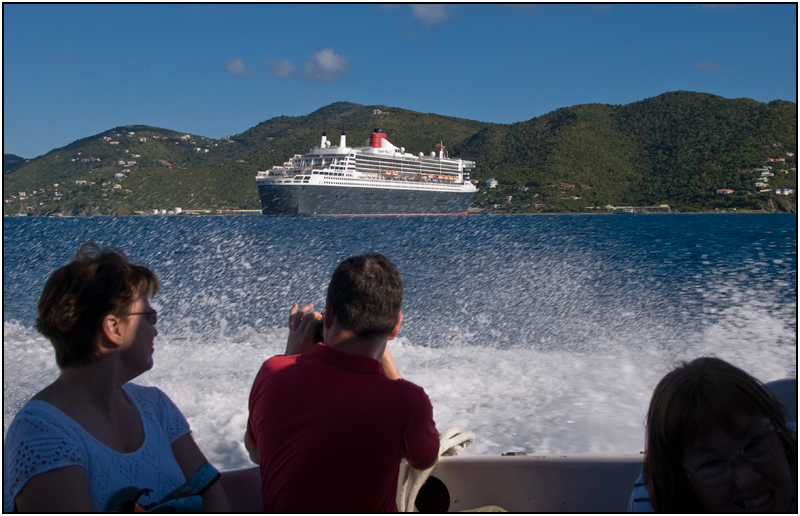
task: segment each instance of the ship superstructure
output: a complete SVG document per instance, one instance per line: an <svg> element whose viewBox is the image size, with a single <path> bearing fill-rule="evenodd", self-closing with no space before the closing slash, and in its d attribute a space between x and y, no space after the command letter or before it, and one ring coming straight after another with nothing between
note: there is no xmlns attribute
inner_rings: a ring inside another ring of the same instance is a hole
<svg viewBox="0 0 800 516"><path fill-rule="evenodd" d="M412 154L390 143L382 129L375 129L363 147L348 147L343 132L338 146L334 146L323 132L319 145L304 155L297 154L288 161L267 171L259 171L256 180L264 214L289 216L342 215L464 214L477 190L475 183L469 179L469 173L475 167L475 162L447 157L440 142L438 152Z"/></svg>

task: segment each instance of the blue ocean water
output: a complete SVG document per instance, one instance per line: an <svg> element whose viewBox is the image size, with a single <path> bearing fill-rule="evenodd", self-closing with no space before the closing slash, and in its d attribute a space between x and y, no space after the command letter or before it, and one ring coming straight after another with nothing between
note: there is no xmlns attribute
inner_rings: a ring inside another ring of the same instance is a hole
<svg viewBox="0 0 800 516"><path fill-rule="evenodd" d="M373 250L388 255L400 268L405 286L403 328L391 347L401 373L428 391L440 431L456 425L477 433L477 441L463 453L636 453L643 448L643 421L653 386L678 361L713 353L766 380L796 375L797 293L796 218L792 215L572 215L344 218L186 217L5 218L3 239L4 429L23 402L57 375L49 343L32 329L38 297L49 273L69 261L82 241L122 247L133 260L147 263L161 279L161 290L152 303L159 313L154 369L136 381L160 386L188 417L201 448L222 469L249 465L241 442L246 422L248 389L261 362L284 348L288 310L293 301L323 306L328 279L339 260Z"/></svg>

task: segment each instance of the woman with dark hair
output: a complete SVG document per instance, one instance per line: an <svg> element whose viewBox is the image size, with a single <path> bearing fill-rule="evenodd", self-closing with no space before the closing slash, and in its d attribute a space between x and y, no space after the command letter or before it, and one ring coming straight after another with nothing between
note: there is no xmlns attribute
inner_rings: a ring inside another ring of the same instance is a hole
<svg viewBox="0 0 800 516"><path fill-rule="evenodd" d="M157 388L139 386L128 382L152 368L157 315L147 300L158 292L158 278L144 266L131 264L122 251L89 243L82 245L72 262L54 272L47 280L38 305L37 329L53 344L61 375L24 405L8 428L4 445L4 511L49 512L131 511L137 506L148 508L189 492L203 497L194 499L205 510L229 511L227 499L220 483L213 483L219 474L208 463L191 436L188 423L170 399Z"/></svg>
<svg viewBox="0 0 800 516"><path fill-rule="evenodd" d="M647 416L646 433L646 450L643 473L652 507L656 512L797 512L797 451L796 438L786 424L784 407L763 384L745 372L718 358L703 357L681 365L664 377L655 388Z"/></svg>

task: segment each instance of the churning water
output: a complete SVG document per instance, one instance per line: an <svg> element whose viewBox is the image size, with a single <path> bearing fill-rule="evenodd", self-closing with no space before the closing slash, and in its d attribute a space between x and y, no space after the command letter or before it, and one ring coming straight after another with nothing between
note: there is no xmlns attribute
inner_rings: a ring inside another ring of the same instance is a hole
<svg viewBox="0 0 800 516"><path fill-rule="evenodd" d="M162 280L162 290L151 303L160 313L153 368L135 381L160 387L172 398L190 422L199 445L215 465L223 470L251 465L242 444L250 385L263 360L284 350L289 306L295 301L323 306L328 279L337 263L348 256L376 250L390 257L400 268L405 286L403 328L391 348L401 373L429 393L439 431L458 425L478 435L465 454L536 453L636 453L643 448L645 414L654 385L676 362L714 353L765 381L796 375L797 307L796 217L789 215L556 215L530 216L402 217L311 219L231 217L8 218L4 219L3 295L4 345L4 431L23 402L58 375L50 345L32 328L38 297L49 273L69 261L83 241L122 247L133 260L148 264Z"/></svg>

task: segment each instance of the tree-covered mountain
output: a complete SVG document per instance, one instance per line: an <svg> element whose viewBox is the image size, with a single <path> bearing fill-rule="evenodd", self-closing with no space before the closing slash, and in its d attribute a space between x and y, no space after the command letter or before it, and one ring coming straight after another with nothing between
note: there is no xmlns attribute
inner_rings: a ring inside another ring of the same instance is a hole
<svg viewBox="0 0 800 516"><path fill-rule="evenodd" d="M19 168L26 163L25 159L19 156L12 154L3 154L3 174L8 174Z"/></svg>
<svg viewBox="0 0 800 516"><path fill-rule="evenodd" d="M219 140L146 126L123 126L78 141L27 162L16 156L4 155L4 213L16 213L23 205L39 214L57 211L74 214L123 214L177 206L187 209L260 208L254 175L318 144L323 130L335 144L344 129L349 146L361 146L375 127L384 128L390 141L413 153L435 151L435 143L443 142L451 155L477 161L472 178L480 180L481 189L472 206L488 212L584 211L589 207L666 204L683 211L729 208L775 211L796 211L796 195L774 195L773 188L796 188L797 104L778 100L767 104L747 99L729 99L707 94L678 91L624 105L587 104L563 108L518 124L492 124L383 106L366 106L345 102L334 103L305 116L272 118L242 133ZM755 186L764 176L755 169L770 165L769 188ZM484 188L484 180L495 177L501 184L495 189ZM732 194L718 195L720 189L734 190ZM767 163L766 158L784 159ZM18 192L26 192L23 203ZM5 166L11 160L16 168Z"/></svg>
<svg viewBox="0 0 800 516"><path fill-rule="evenodd" d="M479 162L477 178L493 177L501 182L518 187L529 187L528 193L515 196L558 198L563 202L551 202L562 210L583 210L586 206L612 204L654 205L665 204L687 210L705 210L721 207L772 209L769 195L747 195L759 192L755 185L760 175L753 170L764 166L766 157L785 158L786 162L774 162L768 165L785 170L796 167L796 157L786 155L797 150L797 114L795 102L776 101L766 104L747 99L732 100L712 95L679 91L621 106L590 104L563 108L525 122L487 128L459 145L455 151ZM773 176L771 185L796 189L796 170ZM796 206L796 197L777 196L786 210ZM721 189L733 189L735 194L721 196L716 193Z"/></svg>

